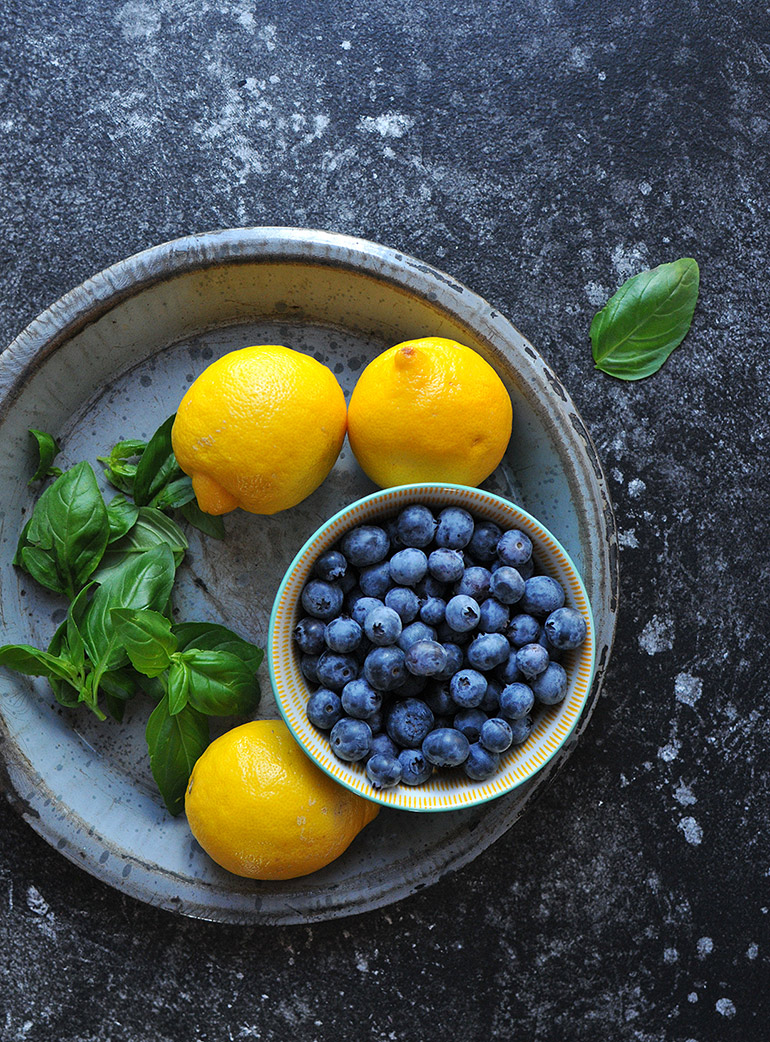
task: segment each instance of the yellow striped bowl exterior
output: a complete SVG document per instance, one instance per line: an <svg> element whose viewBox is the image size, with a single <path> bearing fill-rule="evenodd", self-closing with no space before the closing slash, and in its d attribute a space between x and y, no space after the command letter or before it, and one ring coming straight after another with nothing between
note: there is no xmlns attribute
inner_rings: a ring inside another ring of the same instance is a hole
<svg viewBox="0 0 770 1042"><path fill-rule="evenodd" d="M302 547L284 577L273 605L268 638L268 666L278 707L294 737L309 756L334 779L360 795L385 806L412 811L443 811L468 807L498 797L526 781L556 753L577 723L590 691L595 665L595 643L592 613L583 582L564 548L537 520L514 504L482 489L448 484L405 485L377 492L346 507L327 522ZM411 503L423 503L438 509L451 505L459 506L506 529L517 528L530 535L539 570L559 581L565 590L567 604L581 612L589 629L584 646L561 659L569 678L567 697L561 704L540 710L528 741L503 754L499 771L485 782L472 782L460 771L437 771L429 781L418 787L401 785L389 790L376 790L367 779L363 765L344 763L331 753L327 734L316 730L306 718L305 707L310 691L301 672L291 633L300 616L300 596L317 556L334 545L346 531L359 524L377 522L395 514Z"/></svg>

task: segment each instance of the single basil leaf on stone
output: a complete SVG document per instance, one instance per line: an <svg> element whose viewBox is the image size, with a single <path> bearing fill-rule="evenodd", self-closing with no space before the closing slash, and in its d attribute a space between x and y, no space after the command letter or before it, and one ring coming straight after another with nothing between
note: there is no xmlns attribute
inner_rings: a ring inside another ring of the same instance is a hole
<svg viewBox="0 0 770 1042"><path fill-rule="evenodd" d="M172 630L178 641L178 650L181 652L189 649L226 651L237 656L255 673L263 660L264 654L262 650L222 625L204 622L190 622L173 625Z"/></svg>
<svg viewBox="0 0 770 1042"><path fill-rule="evenodd" d="M629 279L594 317L590 328L593 356L597 368L614 377L628 381L642 379L656 372L685 337L691 325L699 290L699 267L693 258L681 258L675 262L664 264Z"/></svg>
<svg viewBox="0 0 770 1042"><path fill-rule="evenodd" d="M180 507L180 512L190 525L199 530L204 534L210 537L221 540L225 539L225 529L222 517L208 514L202 511L194 499Z"/></svg>
<svg viewBox="0 0 770 1042"><path fill-rule="evenodd" d="M123 537L133 526L138 519L139 508L127 500L124 495L115 495L107 505L107 511L109 526L109 532L108 545Z"/></svg>
<svg viewBox="0 0 770 1042"><path fill-rule="evenodd" d="M30 547L46 552L59 577L58 587L44 582L49 588L73 598L99 564L104 552L109 534L107 511L90 464L82 461L63 474L43 492L34 509L25 537ZM43 574L37 553L35 559L36 578ZM26 566L30 556L26 550L21 550L22 565Z"/></svg>
<svg viewBox="0 0 770 1042"><path fill-rule="evenodd" d="M172 481L158 492L151 501L150 505L162 510L181 508L196 498L192 486L192 481L190 477L185 475Z"/></svg>
<svg viewBox="0 0 770 1042"><path fill-rule="evenodd" d="M129 609L118 608L111 611L112 622L134 668L139 672L149 677L159 676L170 664L172 654L177 650L177 641L171 631L171 622L160 613L150 610L133 611Z"/></svg>
<svg viewBox="0 0 770 1042"><path fill-rule="evenodd" d="M185 535L173 520L156 508L140 507L136 522L124 536L107 546L103 559L94 577L100 582L104 582L110 576L124 567L128 558L159 546L168 546L173 554L175 566L180 564L188 545Z"/></svg>
<svg viewBox="0 0 770 1042"><path fill-rule="evenodd" d="M169 668L168 677L168 701L170 715L177 715L188 703L190 671L187 665L180 657L176 657Z"/></svg>
<svg viewBox="0 0 770 1042"><path fill-rule="evenodd" d="M29 432L36 442L38 451L38 466L28 484L32 484L49 476L58 476L62 473L60 469L52 467L53 461L60 450L58 443L51 435L33 428L29 428Z"/></svg>
<svg viewBox="0 0 770 1042"><path fill-rule="evenodd" d="M188 669L188 699L190 704L204 714L217 716L250 714L258 703L260 695L259 684L252 670L237 656L224 651L202 651L191 649L178 656Z"/></svg>
<svg viewBox="0 0 770 1042"><path fill-rule="evenodd" d="M153 498L170 482L183 476L172 450L171 431L175 418L173 414L164 422L152 436L140 458L134 481L134 499L138 506L149 505Z"/></svg>
<svg viewBox="0 0 770 1042"><path fill-rule="evenodd" d="M150 715L145 731L152 773L165 804L171 815L178 815L183 809L185 792L194 764L209 744L209 731L207 718L188 704L173 716L169 710L168 696L164 696Z"/></svg>
<svg viewBox="0 0 770 1042"><path fill-rule="evenodd" d="M79 681L79 670L66 658L42 651L29 645L20 644L0 646L0 665L26 675L39 676L62 679L74 684Z"/></svg>

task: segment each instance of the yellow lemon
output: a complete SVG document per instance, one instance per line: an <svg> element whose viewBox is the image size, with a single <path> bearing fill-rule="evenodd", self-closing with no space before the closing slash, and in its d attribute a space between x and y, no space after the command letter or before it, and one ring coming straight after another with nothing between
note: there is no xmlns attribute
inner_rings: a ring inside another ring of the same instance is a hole
<svg viewBox="0 0 770 1042"><path fill-rule="evenodd" d="M310 356L279 345L260 345L232 351L210 365L192 384L182 399L172 430L172 447L182 470L190 476L200 509L211 514L222 514L239 507L256 514L272 514L296 505L314 491L329 473L342 447L346 426L345 396L333 372Z"/></svg>
<svg viewBox="0 0 770 1042"><path fill-rule="evenodd" d="M319 769L302 751L283 722L262 720L238 726L212 742L194 765L186 792L185 809L191 831L204 850L222 867L240 876L265 880L289 879L317 871L344 852L358 833L378 815L378 806L343 787Z"/></svg>
<svg viewBox="0 0 770 1042"><path fill-rule="evenodd" d="M382 488L400 484L440 481L476 486L498 466L510 439L512 427L512 407L510 397L498 374L477 352L453 340L431 337L405 342L385 351L368 365L357 382L348 407L348 435L353 452L366 474Z"/></svg>

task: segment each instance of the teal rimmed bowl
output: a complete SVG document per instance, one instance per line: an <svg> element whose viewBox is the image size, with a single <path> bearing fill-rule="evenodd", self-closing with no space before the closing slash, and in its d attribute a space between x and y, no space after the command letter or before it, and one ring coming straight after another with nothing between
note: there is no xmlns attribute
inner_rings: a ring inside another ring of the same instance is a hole
<svg viewBox="0 0 770 1042"><path fill-rule="evenodd" d="M583 581L565 549L543 525L517 505L482 489L450 484L430 483L392 487L358 500L336 513L307 540L290 565L278 590L270 619L267 649L270 676L278 707L289 729L307 755L330 776L357 794L391 808L426 812L459 809L486 802L511 791L528 780L556 754L574 728L589 697L595 669L595 636L592 612ZM320 554L335 545L344 533L359 524L380 522L412 503L423 503L435 509L458 505L504 529L518 528L530 535L538 570L560 582L566 593L566 604L582 613L587 625L587 637L582 647L565 655L562 660L568 676L568 693L560 705L539 709L532 732L527 741L503 754L499 771L485 782L473 782L461 770L438 771L424 784L413 788L402 784L387 790L376 789L367 779L363 763L346 763L333 756L326 732L319 731L308 720L304 709L311 690L300 669L300 658L291 636L301 614L300 595Z"/></svg>

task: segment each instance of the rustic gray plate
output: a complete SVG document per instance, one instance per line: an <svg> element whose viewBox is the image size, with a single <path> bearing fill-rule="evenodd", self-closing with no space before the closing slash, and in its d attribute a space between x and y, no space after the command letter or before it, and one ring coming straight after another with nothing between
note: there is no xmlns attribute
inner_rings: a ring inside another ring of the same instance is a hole
<svg viewBox="0 0 770 1042"><path fill-rule="evenodd" d="M253 343L280 343L313 354L334 369L347 395L367 361L391 344L424 335L449 336L477 349L497 368L514 402L514 435L504 461L483 487L516 500L558 537L582 573L597 624L597 671L590 699L572 738L534 779L506 797L463 811L425 816L384 809L341 858L317 874L283 883L256 883L230 875L213 864L192 839L184 818L172 820L165 812L150 777L142 735L149 705L138 698L121 726L57 707L46 684L0 670L0 748L8 797L34 829L67 857L100 879L146 902L197 917L230 922L293 923L349 915L393 902L466 863L511 827L533 796L565 762L587 725L605 673L614 632L617 597L617 537L605 479L590 437L563 387L528 342L498 313L462 284L410 257L362 240L307 230L260 228L228 230L181 239L143 252L100 273L62 298L32 323L0 357L0 619L3 641L46 645L63 613L63 605L10 565L19 531L34 498L25 481L34 467L27 427L49 430L64 442L60 465L95 459L120 438L148 436L176 407L186 387L216 356ZM220 544L191 531L189 556L181 571L176 601L181 617L222 621L256 642L264 643L272 601L285 569L304 540L339 507L373 490L346 445L331 475L317 492L292 511L268 519L237 512L226 519L227 540ZM268 679L263 676L262 716L277 716Z"/></svg>

